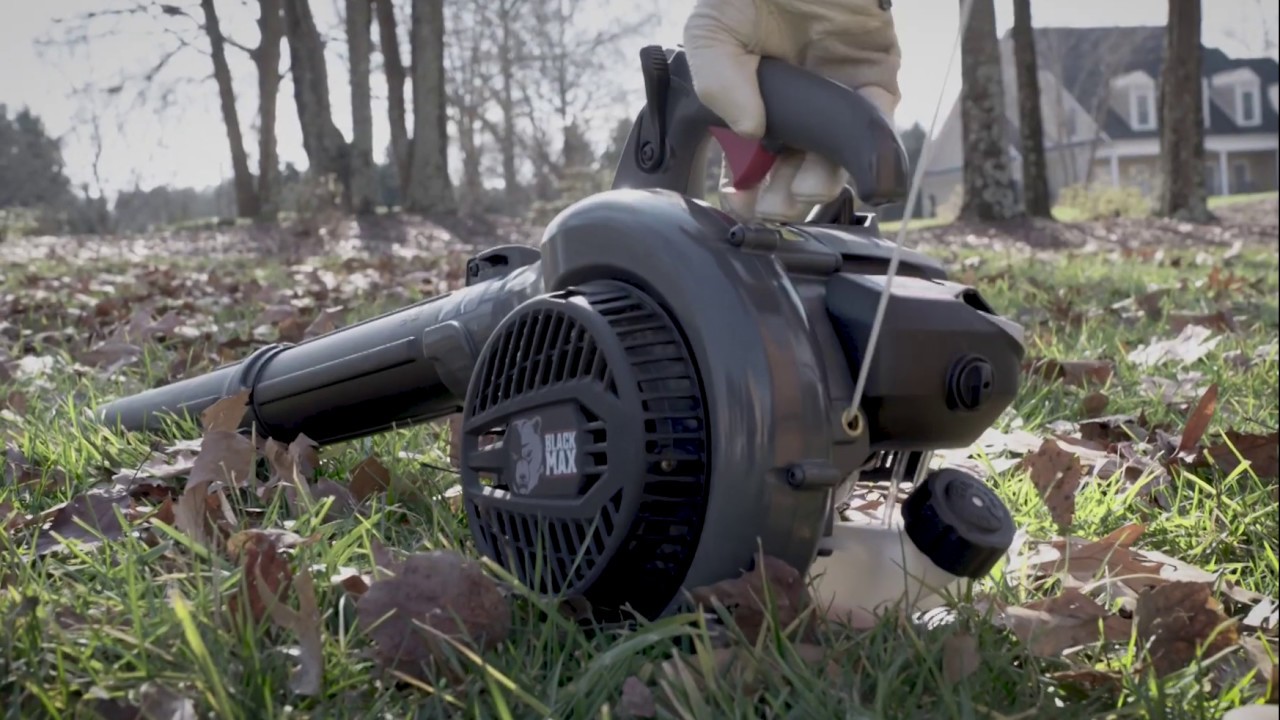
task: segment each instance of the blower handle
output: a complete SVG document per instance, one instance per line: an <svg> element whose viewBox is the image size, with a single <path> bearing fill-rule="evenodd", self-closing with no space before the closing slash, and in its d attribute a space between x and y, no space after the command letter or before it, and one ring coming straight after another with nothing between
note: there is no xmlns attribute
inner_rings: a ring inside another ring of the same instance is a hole
<svg viewBox="0 0 1280 720"><path fill-rule="evenodd" d="M849 173L859 201L874 207L903 202L909 190L910 177L906 152L890 120L857 91L775 58L764 58L759 62L758 79L766 117L765 137L757 141L735 135L724 121L697 98L684 50L651 45L640 51L647 101L634 123L615 174L613 188L661 188L699 199L703 196L706 142L713 137L721 144L737 189L749 189L761 183L781 150L813 152L840 164Z"/></svg>

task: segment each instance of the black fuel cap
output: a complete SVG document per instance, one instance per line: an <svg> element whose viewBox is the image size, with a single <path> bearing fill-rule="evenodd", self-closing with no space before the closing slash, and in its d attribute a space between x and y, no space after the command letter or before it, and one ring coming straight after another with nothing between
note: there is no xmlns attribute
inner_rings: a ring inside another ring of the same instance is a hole
<svg viewBox="0 0 1280 720"><path fill-rule="evenodd" d="M903 504L902 511L905 531L913 543L942 570L959 577L981 578L991 570L1012 544L1015 526L1008 509L996 494L976 477L955 468L944 468L931 473L912 491Z"/></svg>

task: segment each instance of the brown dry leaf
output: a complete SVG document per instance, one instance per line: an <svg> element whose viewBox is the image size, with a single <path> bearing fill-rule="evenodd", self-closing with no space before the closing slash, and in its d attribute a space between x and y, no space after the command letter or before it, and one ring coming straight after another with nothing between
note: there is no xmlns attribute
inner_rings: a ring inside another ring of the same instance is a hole
<svg viewBox="0 0 1280 720"><path fill-rule="evenodd" d="M1086 395L1082 400L1081 405L1081 409L1085 417L1091 418L1095 418L1101 415L1106 409L1109 404L1109 399L1107 395L1101 392L1095 391Z"/></svg>
<svg viewBox="0 0 1280 720"><path fill-rule="evenodd" d="M1050 381L1060 381L1069 386L1105 385L1111 378L1114 372L1114 364L1109 361L1097 360L1064 361L1055 359L1043 358L1045 359L1030 359L1023 364L1024 371Z"/></svg>
<svg viewBox="0 0 1280 720"><path fill-rule="evenodd" d="M1119 692L1123 686L1123 677L1119 672L1088 668L1081 668L1049 673L1047 677L1061 685L1076 689L1087 694L1092 694L1102 691L1113 693Z"/></svg>
<svg viewBox="0 0 1280 720"><path fill-rule="evenodd" d="M1251 471L1260 479L1275 479L1280 477L1280 433L1274 432L1265 435L1241 433L1233 431L1226 431L1224 441L1211 444L1203 450L1194 465L1196 467L1207 467L1212 465L1227 473L1233 472L1243 461L1249 463Z"/></svg>
<svg viewBox="0 0 1280 720"><path fill-rule="evenodd" d="M633 675L628 677L623 684L616 710L618 718L649 718L656 717L657 713L655 700L652 692L640 679Z"/></svg>
<svg viewBox="0 0 1280 720"><path fill-rule="evenodd" d="M323 648L321 632L322 618L316 599L313 578L305 571L295 576L292 583L299 600L299 608L294 610L270 593L264 593L260 595L268 613L274 623L291 631L299 641L299 665L291 675L289 685L293 693L312 697L321 693L324 667ZM259 575L258 582L267 586L267 581Z"/></svg>
<svg viewBox="0 0 1280 720"><path fill-rule="evenodd" d="M1130 523L1119 528L1113 531L1103 538L1096 542L1098 545L1125 548L1130 548L1139 539L1146 529L1146 525L1139 523Z"/></svg>
<svg viewBox="0 0 1280 720"><path fill-rule="evenodd" d="M691 595L693 601L710 609L717 603L725 608L749 642L754 643L769 622L771 606L779 629L785 629L792 625L813 603L804 577L795 569L780 559L760 553L752 570L737 578L728 579L692 590ZM801 638L807 638L814 629L811 623L806 622L806 627L801 630Z"/></svg>
<svg viewBox="0 0 1280 720"><path fill-rule="evenodd" d="M1128 356L1129 361L1141 367L1152 367L1176 361L1179 365L1189 365L1208 355L1220 341L1222 337L1212 337L1212 330L1199 325L1187 325L1174 339L1156 341L1132 351Z"/></svg>
<svg viewBox="0 0 1280 720"><path fill-rule="evenodd" d="M0 410L8 409L20 416L26 413L28 406L28 401L26 396L17 390L12 390L5 396L0 398Z"/></svg>
<svg viewBox="0 0 1280 720"><path fill-rule="evenodd" d="M374 456L368 456L351 471L349 484L350 491L356 502L364 502L366 498L379 493L384 493L391 485L390 471Z"/></svg>
<svg viewBox="0 0 1280 720"><path fill-rule="evenodd" d="M1189 452L1199 444L1216 412L1219 393L1219 387L1217 383L1213 383L1208 388L1188 417L1176 450L1178 455Z"/></svg>
<svg viewBox="0 0 1280 720"><path fill-rule="evenodd" d="M1237 643L1239 639L1235 621L1225 615L1220 604L1212 595L1212 588L1208 583L1175 581L1139 593L1134 614L1139 640L1147 644L1151 663L1158 677L1164 677L1191 664L1199 657L1209 657Z"/></svg>
<svg viewBox="0 0 1280 720"><path fill-rule="evenodd" d="M375 645L375 658L383 667L398 670L412 677L430 677L432 669L451 674L451 666L447 661L451 645L439 636L459 642L473 642L480 650L491 650L506 640L511 628L511 608L497 583L483 572L479 564L452 550L412 554L396 567L392 577L378 576L356 603L358 621Z"/></svg>
<svg viewBox="0 0 1280 720"><path fill-rule="evenodd" d="M327 522L351 516L356 509L357 503L348 488L328 478L324 478L317 481L310 489L310 496L315 503L322 503L327 497L332 499L325 513L323 521ZM286 485L286 493L292 488Z"/></svg>
<svg viewBox="0 0 1280 720"><path fill-rule="evenodd" d="M957 683L967 678L979 669L981 662L977 640L973 636L963 632L957 632L950 635L943 641L942 650L942 670L944 681L949 684Z"/></svg>
<svg viewBox="0 0 1280 720"><path fill-rule="evenodd" d="M18 520L21 516L10 502L6 501L0 501L0 528L8 530L17 525Z"/></svg>
<svg viewBox="0 0 1280 720"><path fill-rule="evenodd" d="M294 577L288 558L282 552L288 548L295 547L303 542L303 538L292 532L281 530L252 529L238 532L227 540L227 551L231 559L239 563L243 569L241 587L230 594L227 602L233 617L239 619L246 608L241 605L241 595L247 598L247 610L254 623L260 623L267 615L266 602L261 595L270 594L282 602Z"/></svg>
<svg viewBox="0 0 1280 720"><path fill-rule="evenodd" d="M1034 573L1049 576L1065 573L1077 583L1090 583L1100 579L1121 584L1136 592L1167 581L1162 576L1163 565L1159 562L1150 560L1122 544L1129 539L1129 534L1116 532L1101 541L1089 542L1073 538L1069 540L1055 540L1050 544L1058 554L1057 558L1041 562L1031 568Z"/></svg>
<svg viewBox="0 0 1280 720"><path fill-rule="evenodd" d="M325 308L304 331L302 339L310 339L334 331L340 327L342 319L345 314L345 308L341 306L330 308Z"/></svg>
<svg viewBox="0 0 1280 720"><path fill-rule="evenodd" d="M1200 326L1214 331L1225 332L1239 332L1240 328L1231 313L1225 308L1214 313L1204 314L1182 313L1171 313L1167 315L1170 330L1179 333L1189 326Z"/></svg>
<svg viewBox="0 0 1280 720"><path fill-rule="evenodd" d="M41 514L41 522L49 521L49 527L41 531L36 543L36 555L44 555L62 548L62 540L73 540L88 546L95 546L104 540L113 540L124 536L126 530L116 512L117 507L128 520L133 511L133 500L127 493L110 488L106 489L99 488L91 490Z"/></svg>
<svg viewBox="0 0 1280 720"><path fill-rule="evenodd" d="M330 585L343 589L348 594L357 598L365 594L374 580L372 574L363 574L352 568L341 568L341 572L330 577Z"/></svg>
<svg viewBox="0 0 1280 720"><path fill-rule="evenodd" d="M204 431L223 431L230 432L238 429L248 408L248 403L250 392L247 388L232 395L223 397L206 408L201 414L201 426Z"/></svg>
<svg viewBox="0 0 1280 720"><path fill-rule="evenodd" d="M1085 468L1077 454L1064 449L1056 439L1045 439L1040 448L1023 458L1022 465L1056 523L1063 528L1069 527L1074 520L1075 496L1083 480Z"/></svg>
<svg viewBox="0 0 1280 720"><path fill-rule="evenodd" d="M91 367L104 368L118 367L134 360L144 354L142 348L135 344L108 340L95 346L91 349L78 354L77 359L80 363Z"/></svg>
<svg viewBox="0 0 1280 720"><path fill-rule="evenodd" d="M1107 447L1115 443L1128 442L1145 439L1149 433L1143 426L1141 419L1128 415L1111 415L1113 416L1096 417L1080 422L1078 428L1081 440L1086 443Z"/></svg>
<svg viewBox="0 0 1280 720"><path fill-rule="evenodd" d="M210 430L204 433L201 450L194 461L189 476L188 483L217 482L232 487L243 487L253 479L256 454L252 440L234 431Z"/></svg>
<svg viewBox="0 0 1280 720"><path fill-rule="evenodd" d="M196 543L206 548L213 549L219 541L229 533L229 527L234 525L234 517L228 523L229 506L220 486L215 485L211 479L188 484L173 508L173 527L188 536Z"/></svg>
<svg viewBox="0 0 1280 720"><path fill-rule="evenodd" d="M1037 656L1054 657L1071 648L1100 642L1123 643L1130 638L1131 621L1118 615L1112 615L1091 598L1076 590L1068 589L1060 595L1023 606L1005 607L996 620L1010 630Z"/></svg>

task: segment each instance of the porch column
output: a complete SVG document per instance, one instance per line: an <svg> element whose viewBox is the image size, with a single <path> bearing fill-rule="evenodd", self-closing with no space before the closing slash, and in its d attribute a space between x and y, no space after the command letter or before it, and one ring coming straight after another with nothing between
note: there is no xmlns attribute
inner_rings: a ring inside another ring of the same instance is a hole
<svg viewBox="0 0 1280 720"><path fill-rule="evenodd" d="M1119 162L1118 157L1113 148L1110 158L1110 174L1113 187L1120 187Z"/></svg>
<svg viewBox="0 0 1280 720"><path fill-rule="evenodd" d="M1224 150L1219 152L1219 167L1220 185L1221 189L1220 194L1227 195L1231 194L1228 160L1228 152Z"/></svg>

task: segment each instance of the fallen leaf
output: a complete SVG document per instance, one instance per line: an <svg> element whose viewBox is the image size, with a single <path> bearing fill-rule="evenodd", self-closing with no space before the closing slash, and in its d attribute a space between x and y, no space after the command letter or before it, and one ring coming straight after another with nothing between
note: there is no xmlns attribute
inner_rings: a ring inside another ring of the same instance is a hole
<svg viewBox="0 0 1280 720"><path fill-rule="evenodd" d="M616 710L618 718L649 718L656 717L657 713L655 700L652 691L635 675L627 677L623 684L620 698Z"/></svg>
<svg viewBox="0 0 1280 720"><path fill-rule="evenodd" d="M1139 640L1147 644L1151 664L1158 677L1164 677L1188 666L1199 657L1209 657L1237 643L1239 639L1234 620L1226 617L1219 603L1212 597L1211 586L1207 583L1175 581L1139 593L1134 613Z"/></svg>
<svg viewBox="0 0 1280 720"><path fill-rule="evenodd" d="M348 594L355 597L363 596L373 581L373 576L369 574L363 574L354 569L344 567L340 573L331 576L330 581L331 585L342 588Z"/></svg>
<svg viewBox="0 0 1280 720"><path fill-rule="evenodd" d="M322 503L327 497L332 500L325 512L323 520L327 522L351 516L357 504L350 490L346 487L328 478L324 478L316 482L312 487L310 493L312 500L317 503Z"/></svg>
<svg viewBox="0 0 1280 720"><path fill-rule="evenodd" d="M316 600L314 584L310 573L304 572L294 576L293 585L299 600L299 607L295 611L269 592L260 595L268 614L274 623L292 632L299 641L299 665L291 674L289 685L292 692L306 696L318 695L322 690L324 663L321 631L322 617ZM259 575L258 582L266 585L267 581Z"/></svg>
<svg viewBox="0 0 1280 720"><path fill-rule="evenodd" d="M1123 677L1119 672L1088 668L1081 668L1049 673L1048 677L1061 685L1070 687L1083 693L1092 695L1101 691L1113 694L1119 692L1123 686Z"/></svg>
<svg viewBox="0 0 1280 720"><path fill-rule="evenodd" d="M41 518L48 517L49 526L41 531L36 543L36 555L44 555L59 549L63 546L63 540L72 540L88 546L95 546L104 540L118 539L124 535L125 529L116 513L117 508L128 518L133 506L132 498L126 493L111 489L93 489L42 514Z"/></svg>
<svg viewBox="0 0 1280 720"><path fill-rule="evenodd" d="M1069 386L1104 385L1110 380L1114 372L1114 364L1108 361L1092 360L1065 361L1053 359L1030 359L1023 365L1024 371L1050 381L1060 381Z"/></svg>
<svg viewBox="0 0 1280 720"><path fill-rule="evenodd" d="M973 636L963 632L957 632L945 637L942 646L942 670L944 681L948 684L955 684L967 678L979 669L981 662L977 641Z"/></svg>
<svg viewBox="0 0 1280 720"><path fill-rule="evenodd" d="M1136 523L1132 523L1123 526L1112 532L1097 542L1100 545L1112 547L1129 548L1138 540L1147 528L1144 524Z"/></svg>
<svg viewBox="0 0 1280 720"><path fill-rule="evenodd" d="M248 403L250 392L247 388L232 395L224 397L213 403L201 413L201 426L204 431L218 431L231 432L238 429L248 408Z"/></svg>
<svg viewBox="0 0 1280 720"><path fill-rule="evenodd" d="M390 472L375 456L368 456L351 471L348 485L351 493L356 502L362 502L372 495L385 492L391 485Z"/></svg>
<svg viewBox="0 0 1280 720"><path fill-rule="evenodd" d="M302 339L309 339L332 332L340 327L340 323L346 308L339 306L322 310L320 313L306 329L302 335Z"/></svg>
<svg viewBox="0 0 1280 720"><path fill-rule="evenodd" d="M1085 417L1093 418L1102 414L1106 409L1109 403L1109 399L1107 395L1101 392L1094 391L1088 394L1082 399L1081 408Z"/></svg>
<svg viewBox="0 0 1280 720"><path fill-rule="evenodd" d="M1109 613L1093 599L1077 590L1069 589L1059 595L1022 606L1004 607L996 618L996 622L1013 632L1032 654L1042 657L1056 657L1070 648L1100 643L1127 643L1131 633L1131 620Z"/></svg>
<svg viewBox="0 0 1280 720"><path fill-rule="evenodd" d="M1210 385L1188 417L1176 452L1179 456L1190 451L1197 446L1207 430L1216 412L1219 392L1219 385L1215 383Z"/></svg>
<svg viewBox="0 0 1280 720"><path fill-rule="evenodd" d="M724 580L691 590L692 601L711 609L718 603L730 614L734 623L752 644L773 618L779 628L788 628L811 606L812 600L805 580L797 570L778 558L758 553L753 569L739 577ZM807 637L814 627L807 622L801 633L801 637Z"/></svg>
<svg viewBox="0 0 1280 720"><path fill-rule="evenodd" d="M1275 432L1263 435L1226 431L1222 442L1214 443L1205 448L1193 466L1198 467L1214 466L1227 473L1234 472L1242 462L1247 462L1255 475L1261 479L1275 479L1280 476L1280 433Z"/></svg>
<svg viewBox="0 0 1280 720"><path fill-rule="evenodd" d="M511 627L511 610L497 583L483 572L479 564L452 550L412 554L394 568L392 577L377 577L356 603L358 621L376 647L374 657L383 667L398 670L412 677L432 676L431 669L451 672L447 660L450 646L444 637L460 643L469 640L482 650L491 650L506 640Z"/></svg>
<svg viewBox="0 0 1280 720"><path fill-rule="evenodd" d="M1239 326L1228 310L1223 309L1213 313L1205 314L1181 313L1169 313L1166 317L1170 327L1171 331L1180 333L1190 326L1200 326L1212 331L1227 332L1239 332Z"/></svg>
<svg viewBox="0 0 1280 720"><path fill-rule="evenodd" d="M230 557L242 567L241 587L229 594L227 602L233 616L238 618L247 609L254 623L261 623L268 613L262 594L270 594L282 601L293 579L293 573L288 559L282 551L300 545L304 539L294 533L283 530L250 529L233 534L227 541L227 550ZM248 599L247 605L243 605L242 596Z"/></svg>
<svg viewBox="0 0 1280 720"><path fill-rule="evenodd" d="M1078 456L1066 450L1055 439L1045 439L1040 448L1023 459L1022 465L1056 523L1063 528L1069 527L1074 520L1075 506L1075 497L1084 476L1084 469Z"/></svg>
<svg viewBox="0 0 1280 720"><path fill-rule="evenodd" d="M1128 361L1142 367L1152 367L1172 362L1182 365L1189 365L1205 357L1220 341L1222 337L1212 337L1212 331L1200 325L1188 325L1173 339L1157 341L1136 349L1128 355Z"/></svg>

